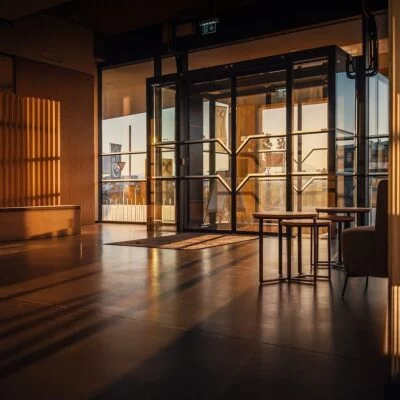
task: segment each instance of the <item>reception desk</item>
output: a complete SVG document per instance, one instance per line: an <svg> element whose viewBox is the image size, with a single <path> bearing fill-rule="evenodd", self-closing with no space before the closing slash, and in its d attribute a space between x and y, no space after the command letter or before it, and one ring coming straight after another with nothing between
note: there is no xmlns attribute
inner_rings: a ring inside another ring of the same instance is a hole
<svg viewBox="0 0 400 400"><path fill-rule="evenodd" d="M30 239L55 237L80 234L81 230L81 213L80 206L76 205L60 205L58 206L40 206L18 207L4 207L0 208L0 242Z"/></svg>

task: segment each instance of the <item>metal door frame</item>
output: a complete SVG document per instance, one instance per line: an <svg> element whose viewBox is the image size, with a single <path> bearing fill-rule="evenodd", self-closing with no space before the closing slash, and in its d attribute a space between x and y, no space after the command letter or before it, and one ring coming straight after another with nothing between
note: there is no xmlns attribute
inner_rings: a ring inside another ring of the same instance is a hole
<svg viewBox="0 0 400 400"><path fill-rule="evenodd" d="M328 183L328 195L333 191L331 186L330 177L335 176L335 127L336 115L335 92L336 83L335 76L335 63L337 52L342 51L335 46L328 46L315 49L296 52L281 55L190 71L147 79L146 85L147 103L147 171L151 172L151 153L152 147L151 140L152 128L151 123L154 110L153 105L152 87L157 86L176 85L175 118L175 160L176 176L175 180L176 194L176 227L178 231L199 231L198 229L190 229L186 226L188 214L185 193L182 159L184 135L188 130L189 125L188 114L187 89L190 84L222 79L229 79L231 84L231 146L232 150L231 161L232 186L231 197L231 230L223 232L237 232L236 199L237 188L236 175L236 115L237 77L260 73L266 73L275 70L286 70L286 207L287 211L293 209L292 183L293 179L291 134L293 130L293 64L300 62L305 62L320 58L327 58L328 62ZM151 211L151 186L152 178L150 173L147 173L147 182L148 216ZM221 232L220 230L207 229L201 231L214 232ZM150 222L149 217L147 223L148 229Z"/></svg>

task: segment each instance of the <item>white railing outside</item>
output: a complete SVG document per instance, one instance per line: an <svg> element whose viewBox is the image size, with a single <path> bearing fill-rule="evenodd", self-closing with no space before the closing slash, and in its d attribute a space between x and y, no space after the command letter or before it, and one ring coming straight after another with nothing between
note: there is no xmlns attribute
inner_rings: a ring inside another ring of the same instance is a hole
<svg viewBox="0 0 400 400"><path fill-rule="evenodd" d="M105 221L127 222L142 223L146 223L147 219L147 205L118 204L112 204L108 205L102 205L102 220ZM163 205L162 208L162 222L175 222L175 206Z"/></svg>
<svg viewBox="0 0 400 400"><path fill-rule="evenodd" d="M175 206L169 205L163 205L162 208L162 221L165 222L171 222L169 223L175 222Z"/></svg>

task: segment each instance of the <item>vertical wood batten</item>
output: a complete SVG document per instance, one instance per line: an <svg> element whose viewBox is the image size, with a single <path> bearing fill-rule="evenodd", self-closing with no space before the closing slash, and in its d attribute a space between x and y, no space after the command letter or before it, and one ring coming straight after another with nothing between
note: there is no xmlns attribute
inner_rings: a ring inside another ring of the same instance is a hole
<svg viewBox="0 0 400 400"><path fill-rule="evenodd" d="M1 93L0 98L0 207L40 205L60 205L60 103L46 99L24 98L11 94Z"/></svg>
<svg viewBox="0 0 400 400"><path fill-rule="evenodd" d="M51 165L50 161L52 156L51 152L50 139L51 131L50 126L51 128L50 121L50 101L46 101L46 124L47 128L46 133L46 146L45 150L46 158L46 168L45 168L47 176L46 177L46 203L52 205L53 205L52 199L51 180Z"/></svg>
<svg viewBox="0 0 400 400"><path fill-rule="evenodd" d="M4 188L3 190L4 182L4 163L5 157L4 150L5 152L4 139L4 131L3 127L4 115L4 106L3 101L0 105L0 206L3 206L3 196Z"/></svg>
<svg viewBox="0 0 400 400"><path fill-rule="evenodd" d="M4 130L5 140L4 147L5 151L4 166L5 169L4 174L4 201L5 205L8 205L8 188L9 184L8 182L9 180L8 173L9 153L8 155L9 149L9 110L10 110L9 103L9 97L7 94L5 97L6 105L5 111Z"/></svg>
<svg viewBox="0 0 400 400"><path fill-rule="evenodd" d="M57 164L56 162L58 172L56 181L57 189L56 193L57 197L57 205L60 204L61 194L61 176L60 165L61 143L61 121L60 102L57 102L56 105L57 112L56 135L58 145L57 146L56 156L57 158Z"/></svg>

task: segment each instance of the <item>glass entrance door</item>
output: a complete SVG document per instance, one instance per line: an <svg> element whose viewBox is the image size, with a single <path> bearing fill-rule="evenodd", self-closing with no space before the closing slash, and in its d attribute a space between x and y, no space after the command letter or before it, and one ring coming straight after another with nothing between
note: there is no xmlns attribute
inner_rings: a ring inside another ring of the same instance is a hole
<svg viewBox="0 0 400 400"><path fill-rule="evenodd" d="M231 82L229 78L220 80L189 83L187 89L187 132L181 144L185 162L183 168L184 187L186 215L186 228L200 230L232 230L232 177L231 102Z"/></svg>
<svg viewBox="0 0 400 400"><path fill-rule="evenodd" d="M150 202L148 221L150 229L169 226L183 230L236 231L244 232L257 231L258 225L252 214L257 212L293 210L304 211L335 204L335 93L330 94L330 90L335 87L335 69L328 64L335 60L333 51L327 55L321 50L322 55L315 57L304 55L276 60L270 64L250 65L244 64L242 68L189 71L178 77L179 83L153 84L150 88L151 108L148 134L150 138L148 166L149 173L148 195ZM266 232L276 232L277 226L266 226ZM328 197L328 177L332 178L329 187L334 196Z"/></svg>
<svg viewBox="0 0 400 400"><path fill-rule="evenodd" d="M328 58L324 58L307 62L293 64L293 103L292 107L293 127L291 135L292 147L292 168L293 180L292 184L293 202L293 208L297 211L314 211L316 207L328 207L328 136L330 132L328 128Z"/></svg>
<svg viewBox="0 0 400 400"><path fill-rule="evenodd" d="M148 230L156 230L176 229L177 214L176 210L177 198L176 192L177 184L176 162L177 154L177 133L176 110L177 91L175 82L163 85L148 85L148 105L149 109L148 134L149 142L147 166L148 174L148 183L147 187L149 202L147 220Z"/></svg>
<svg viewBox="0 0 400 400"><path fill-rule="evenodd" d="M254 231L258 229L258 224L253 217L253 213L273 210L280 211L286 210L286 150L287 120L286 73L285 69L238 77L237 81L236 116L236 182L236 223L238 231ZM266 229L274 232L277 227L273 225Z"/></svg>

